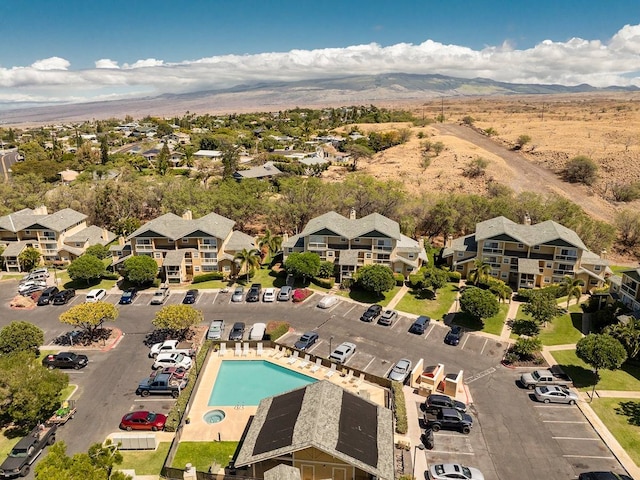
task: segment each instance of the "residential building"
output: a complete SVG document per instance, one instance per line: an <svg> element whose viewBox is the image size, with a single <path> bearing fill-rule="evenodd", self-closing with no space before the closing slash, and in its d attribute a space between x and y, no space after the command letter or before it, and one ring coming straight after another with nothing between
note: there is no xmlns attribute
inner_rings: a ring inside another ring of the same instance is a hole
<svg viewBox="0 0 640 480"><path fill-rule="evenodd" d="M477 259L491 266L491 275L518 289L540 287L562 282L565 276L584 280L584 292L604 285L606 276L611 273L606 260L588 250L576 232L551 220L532 225L528 215L522 225L501 216L477 223L475 233L462 237L448 240L443 252L443 257L451 268L459 272L465 277L473 270Z"/></svg>
<svg viewBox="0 0 640 480"><path fill-rule="evenodd" d="M235 171L232 178L239 180L251 178L256 179L271 178L274 176L282 174L282 172L275 166L273 162L267 160L263 165L257 166L248 169Z"/></svg>
<svg viewBox="0 0 640 480"><path fill-rule="evenodd" d="M394 448L393 415L390 409L375 404L361 396L351 393L328 381L324 380L274 397L266 398L261 401L241 443L235 463L235 467L248 467L250 477L259 479L267 477L266 472L282 464L296 468L301 472L300 478L311 480L337 479L367 480L374 478L381 480L394 480Z"/></svg>
<svg viewBox="0 0 640 480"><path fill-rule="evenodd" d="M233 229L235 222L212 212L198 219L193 219L191 211L187 211L182 217L171 213L163 215L147 223L127 237L129 244L111 249L115 264L119 264L130 255L148 255L155 259L164 278L171 283L182 283L190 281L196 275L217 271L223 272L227 276L235 275L238 268L234 260L235 254L244 248L249 249L255 248L255 238Z"/></svg>
<svg viewBox="0 0 640 480"><path fill-rule="evenodd" d="M18 259L21 252L28 247L34 248L42 254L42 262L46 264L63 263L68 263L82 254L90 246L97 244L106 245L116 238L116 234L95 226L86 226L86 215L69 208L50 214L45 206L41 206L35 209L24 209L8 215L0 217L0 244L5 246L2 256L4 260L6 270L10 272L20 272L21 268Z"/></svg>
<svg viewBox="0 0 640 480"><path fill-rule="evenodd" d="M373 264L381 264L390 267L394 273L399 273L406 276L417 271L428 260L423 246L417 241L403 235L397 222L377 213L370 214L362 218L356 218L356 212L352 209L348 218L332 211L310 220L301 233L288 238L283 242L284 260L293 252L316 252L323 261L334 262L338 267L339 280L352 277L360 266Z"/></svg>
<svg viewBox="0 0 640 480"><path fill-rule="evenodd" d="M617 298L626 306L633 311L635 317L640 319L640 268L636 268L621 272L621 282L612 282L612 292L617 293Z"/></svg>

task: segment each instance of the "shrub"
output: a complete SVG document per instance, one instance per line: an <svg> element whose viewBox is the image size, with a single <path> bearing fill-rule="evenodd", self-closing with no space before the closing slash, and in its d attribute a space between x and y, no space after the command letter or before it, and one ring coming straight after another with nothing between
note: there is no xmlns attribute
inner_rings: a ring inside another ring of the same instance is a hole
<svg viewBox="0 0 640 480"><path fill-rule="evenodd" d="M353 285L354 284L354 280L351 278L345 278L341 281L340 288L346 290L350 289Z"/></svg>
<svg viewBox="0 0 640 480"><path fill-rule="evenodd" d="M539 334L539 326L534 320L530 319L518 319L513 322L512 326L512 330L516 335L520 335L533 336Z"/></svg>
<svg viewBox="0 0 640 480"><path fill-rule="evenodd" d="M424 274L420 273L421 274L413 274L409 275L409 279L408 281L409 287L414 289L421 288L423 283L424 278Z"/></svg>
<svg viewBox="0 0 640 480"><path fill-rule="evenodd" d="M504 362L508 364L512 364L517 362L520 360L519 356L515 353L511 351L510 351L505 354L504 358Z"/></svg>
<svg viewBox="0 0 640 480"><path fill-rule="evenodd" d="M335 283L335 280L331 278L323 278L315 277L313 278L312 278L311 282L320 287L323 288L329 289L333 287Z"/></svg>
<svg viewBox="0 0 640 480"><path fill-rule="evenodd" d="M459 280L460 282L462 276L460 272L456 271L449 271L448 274L449 282L455 283L459 283Z"/></svg>
<svg viewBox="0 0 640 480"><path fill-rule="evenodd" d="M563 179L571 183L582 183L586 185L591 185L596 181L598 167L591 159L585 156L577 156L570 160L567 164L563 172Z"/></svg>
<svg viewBox="0 0 640 480"><path fill-rule="evenodd" d="M615 201L624 202L630 202L636 200L640 197L640 182L628 184L616 184L611 187L612 195Z"/></svg>
<svg viewBox="0 0 640 480"><path fill-rule="evenodd" d="M404 275L403 275L399 273L395 273L394 276L396 284L396 286L403 286L404 284L405 279Z"/></svg>
<svg viewBox="0 0 640 480"><path fill-rule="evenodd" d="M313 292L313 291L309 289L305 288L300 288L294 290L292 301L295 303L299 303L304 301L305 300L314 293Z"/></svg>
<svg viewBox="0 0 640 480"><path fill-rule="evenodd" d="M319 272L317 276L321 278L330 278L334 273L335 266L333 262L327 261L323 261L322 263L321 261Z"/></svg>
<svg viewBox="0 0 640 480"><path fill-rule="evenodd" d="M275 341L289 331L290 325L289 323L281 321L271 321L267 324L265 332L268 337L271 341Z"/></svg>
<svg viewBox="0 0 640 480"><path fill-rule="evenodd" d="M402 383L394 381L392 384L392 391L394 398L394 406L395 404L394 414L396 422L396 432L400 434L406 434L408 430L408 425L406 405Z"/></svg>
<svg viewBox="0 0 640 480"><path fill-rule="evenodd" d="M542 342L539 338L535 337L522 337L517 340L515 345L513 346L511 350L522 359L531 359L534 355L542 350Z"/></svg>
<svg viewBox="0 0 640 480"><path fill-rule="evenodd" d="M192 282L194 284L201 283L214 280L220 280L224 278L224 276L222 272L212 272L208 273L194 276Z"/></svg>
<svg viewBox="0 0 640 480"><path fill-rule="evenodd" d="M488 165L488 160L478 157L469 162L465 167L462 172L463 176L470 178L476 178L484 175L486 168Z"/></svg>
<svg viewBox="0 0 640 480"><path fill-rule="evenodd" d="M476 120L472 117L468 115L462 118L462 120L463 124L468 125L473 125L473 124L475 121Z"/></svg>
<svg viewBox="0 0 640 480"><path fill-rule="evenodd" d="M105 280L118 280L120 277L120 275L116 273L106 273L102 274L101 278Z"/></svg>

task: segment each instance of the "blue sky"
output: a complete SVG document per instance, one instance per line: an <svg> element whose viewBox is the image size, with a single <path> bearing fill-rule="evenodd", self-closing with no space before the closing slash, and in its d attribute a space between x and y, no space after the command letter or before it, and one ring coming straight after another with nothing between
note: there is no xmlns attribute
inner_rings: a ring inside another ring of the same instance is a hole
<svg viewBox="0 0 640 480"><path fill-rule="evenodd" d="M405 1L357 0L281 1L144 0L0 0L2 39L0 51L0 103L75 101L211 89L258 80L293 80L335 75L407 71L411 73L438 73L463 77L481 76L501 81L568 84L589 83L602 87L611 84L640 84L640 0L583 1L565 0Z"/></svg>

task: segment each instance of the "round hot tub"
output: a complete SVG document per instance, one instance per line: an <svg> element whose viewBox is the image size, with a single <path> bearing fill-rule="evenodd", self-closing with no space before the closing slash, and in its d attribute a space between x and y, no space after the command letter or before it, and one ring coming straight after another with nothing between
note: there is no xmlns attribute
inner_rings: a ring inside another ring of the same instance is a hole
<svg viewBox="0 0 640 480"><path fill-rule="evenodd" d="M225 418L225 414L223 410L215 409L217 410L212 410L206 413L203 417L204 421L209 424L213 424L221 422Z"/></svg>

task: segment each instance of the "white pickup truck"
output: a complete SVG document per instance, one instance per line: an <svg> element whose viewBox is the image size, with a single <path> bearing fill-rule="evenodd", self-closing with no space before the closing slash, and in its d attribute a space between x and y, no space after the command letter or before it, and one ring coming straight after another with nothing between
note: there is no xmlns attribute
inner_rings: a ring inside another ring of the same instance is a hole
<svg viewBox="0 0 640 480"><path fill-rule="evenodd" d="M156 358L159 354L164 353L181 353L189 357L195 356L195 350L190 343L185 343L181 344L178 340L167 340L163 342L157 343L152 345L149 354L149 358Z"/></svg>
<svg viewBox="0 0 640 480"><path fill-rule="evenodd" d="M155 292L152 298L150 303L153 305L159 305L163 304L170 294L168 285L161 285Z"/></svg>

